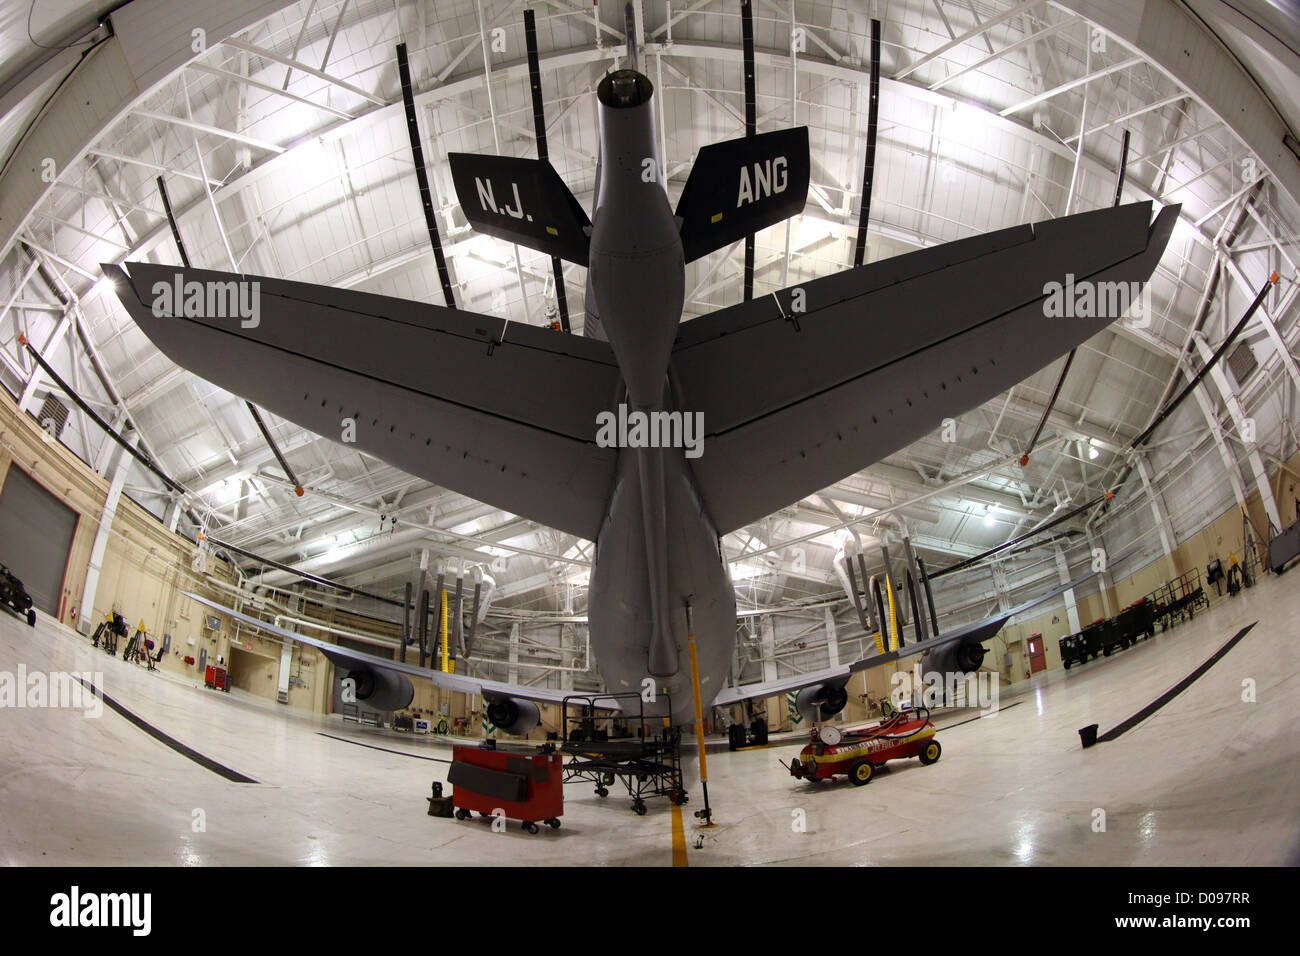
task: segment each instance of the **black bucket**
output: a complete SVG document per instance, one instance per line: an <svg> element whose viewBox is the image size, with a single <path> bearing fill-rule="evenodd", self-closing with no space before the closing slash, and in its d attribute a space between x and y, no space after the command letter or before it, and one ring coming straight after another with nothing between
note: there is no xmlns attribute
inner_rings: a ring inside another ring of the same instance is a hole
<svg viewBox="0 0 1300 956"><path fill-rule="evenodd" d="M1078 730L1078 733L1080 737L1083 748L1088 748L1096 744L1099 724L1092 724Z"/></svg>

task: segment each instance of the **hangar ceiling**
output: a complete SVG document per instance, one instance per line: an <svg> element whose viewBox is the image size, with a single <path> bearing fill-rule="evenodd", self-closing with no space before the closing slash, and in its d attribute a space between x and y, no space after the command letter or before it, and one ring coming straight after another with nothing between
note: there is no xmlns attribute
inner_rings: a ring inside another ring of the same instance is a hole
<svg viewBox="0 0 1300 956"><path fill-rule="evenodd" d="M1266 2L1148 2L1119 17L1108 4L953 0L754 0L759 130L809 126L813 183L803 215L758 235L755 296L850 265L863 183L871 18L882 20L880 123L868 246L871 261L999 228L1112 204L1124 131L1131 133L1123 198L1182 204L1182 217L1152 283L1149 320L1113 326L1081 348L1027 467L1017 463L1052 395L1060 362L884 461L725 539L742 610L845 602L831 559L847 537L867 545L905 529L932 567L943 567L1004 541L1128 478L1123 496L1103 518L1066 524L1066 563L1085 562L1095 538L1114 551L1133 543L1143 563L1257 489L1256 462L1270 468L1296 452L1298 161L1281 137L1296 121L1294 100L1275 100L1297 69L1295 26ZM24 334L105 418L137 435L168 473L197 494L191 503L212 534L250 551L376 592L397 595L413 577L421 555L492 568L500 618L550 622L582 613L590 545L437 487L268 414L267 426L307 493L298 498L243 402L171 364L132 323L98 275L98 262L180 262L155 181L163 177L192 264L443 303L406 136L395 48L408 45L421 133L458 306L543 326L554 316L555 289L547 258L471 231L455 200L446 155L453 150L535 156L521 0L229 2L216 15L190 3L121 3L109 30L94 21L115 4L53 3L0 3L0 196L0 379L34 413L52 387L17 342ZM658 88L670 202L675 202L699 148L745 132L739 0L636 2L646 72ZM550 160L589 210L596 160L594 84L621 61L621 3L536 0L536 14ZM1122 451L1219 343L1272 271L1280 272L1223 387L1211 383L1168 422L1140 463ZM733 247L687 266L687 319L741 300L741 250ZM1057 580L1055 554L1043 547L1010 558L993 574L1011 589ZM113 446L74 408L60 439L103 473ZM944 588L949 609L976 614L993 600L987 572ZM126 493L163 518L177 502L154 477L132 465ZM1132 44L1154 34L1184 43L1191 67ZM581 329L584 270L567 265L564 280L575 329ZM264 584L286 586L289 575L257 572Z"/></svg>

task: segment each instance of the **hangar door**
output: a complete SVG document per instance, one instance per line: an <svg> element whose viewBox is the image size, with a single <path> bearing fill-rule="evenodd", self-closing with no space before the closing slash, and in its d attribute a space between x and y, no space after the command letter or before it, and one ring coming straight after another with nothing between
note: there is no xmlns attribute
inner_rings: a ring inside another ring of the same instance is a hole
<svg viewBox="0 0 1300 956"><path fill-rule="evenodd" d="M233 687L273 701L277 699L279 659L245 650L232 644L230 648L228 679Z"/></svg>
<svg viewBox="0 0 1300 956"><path fill-rule="evenodd" d="M22 581L36 608L49 615L57 615L69 553L79 515L15 465L11 464L0 488L0 561Z"/></svg>

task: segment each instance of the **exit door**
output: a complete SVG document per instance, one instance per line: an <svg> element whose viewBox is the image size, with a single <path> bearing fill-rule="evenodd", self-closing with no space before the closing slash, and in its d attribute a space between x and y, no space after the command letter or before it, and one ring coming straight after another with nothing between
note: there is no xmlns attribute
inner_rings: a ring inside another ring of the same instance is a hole
<svg viewBox="0 0 1300 956"><path fill-rule="evenodd" d="M1045 648L1043 637L1039 632L1029 636L1028 647L1031 674L1041 671L1046 669Z"/></svg>

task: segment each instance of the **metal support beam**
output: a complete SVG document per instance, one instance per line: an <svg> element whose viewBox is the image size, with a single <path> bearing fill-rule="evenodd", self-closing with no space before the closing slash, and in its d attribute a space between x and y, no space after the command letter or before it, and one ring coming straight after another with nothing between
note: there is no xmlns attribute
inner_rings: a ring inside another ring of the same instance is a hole
<svg viewBox="0 0 1300 956"><path fill-rule="evenodd" d="M1097 79L1140 65L1143 61L1143 57L1135 56L1096 71L1087 73L1083 76L1059 85L1004 109L998 115L1006 117L1032 106Z"/></svg>
<svg viewBox="0 0 1300 956"><path fill-rule="evenodd" d="M856 269L865 262L866 242L873 182L877 140L880 74L880 52L881 22L873 18L871 25L870 56L871 56L869 90L868 124L860 209L853 264Z"/></svg>
<svg viewBox="0 0 1300 956"><path fill-rule="evenodd" d="M1160 495L1151 478L1149 465L1145 453L1137 452L1134 457L1135 464L1148 499L1160 540L1168 578L1176 577L1178 573L1173 560L1173 554L1178 541Z"/></svg>
<svg viewBox="0 0 1300 956"><path fill-rule="evenodd" d="M377 106L386 106L387 104L382 98L343 81L326 73L322 70L316 69L291 58L272 51L232 37L222 41L225 45L286 66L324 81Z"/></svg>
<svg viewBox="0 0 1300 956"><path fill-rule="evenodd" d="M1030 0L1018 4L1000 14L982 22L972 29L925 55L909 66L898 72L894 78L901 80L923 66L955 48L975 38L981 37L991 29L1040 5L1039 0Z"/></svg>
<svg viewBox="0 0 1300 956"><path fill-rule="evenodd" d="M1230 378L1230 370L1226 370L1221 364L1208 365L1214 356L1203 335L1198 333L1193 337L1195 345L1210 369L1210 375L1222 397L1246 450L1246 456L1267 516L1273 527L1280 531L1283 525L1270 483L1253 434L1253 427L1248 431L1246 424L1246 416L1239 399L1237 383ZM1251 440L1245 440L1249 433Z"/></svg>
<svg viewBox="0 0 1300 956"><path fill-rule="evenodd" d="M397 44L397 57L400 82L408 135L423 212L430 241L434 255L445 304L448 308L456 308L456 301L447 262L442 246L421 140L407 53L405 44Z"/></svg>
<svg viewBox="0 0 1300 956"><path fill-rule="evenodd" d="M745 106L745 137L754 137L757 133L756 83L754 59L754 39L752 5L750 0L741 0L741 10L744 96ZM755 233L750 233L745 236L743 284L743 301L750 301L753 295L755 248Z"/></svg>
<svg viewBox="0 0 1300 956"><path fill-rule="evenodd" d="M524 11L525 34L534 127L539 161L549 164L549 155L547 145L545 116L542 93L534 10L530 8ZM571 332L562 260L554 254L551 258L559 320L563 332ZM658 89L655 94L662 104L662 89ZM665 178L664 170L658 170L661 181ZM660 155L660 163L664 163L665 157Z"/></svg>

